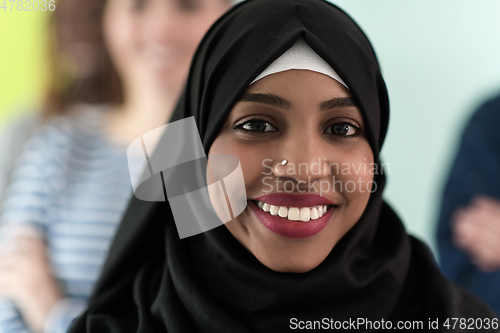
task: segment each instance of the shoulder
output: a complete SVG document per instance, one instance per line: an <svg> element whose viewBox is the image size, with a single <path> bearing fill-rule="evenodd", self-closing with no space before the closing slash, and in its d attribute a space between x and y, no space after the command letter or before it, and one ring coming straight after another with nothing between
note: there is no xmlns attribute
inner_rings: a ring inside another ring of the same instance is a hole
<svg viewBox="0 0 500 333"><path fill-rule="evenodd" d="M10 157L15 157L19 156L27 141L33 136L40 124L40 118L38 114L27 114L17 118L3 127L0 133L0 142L2 142L2 146L0 148L0 156L2 156L1 162L11 161Z"/></svg>
<svg viewBox="0 0 500 333"><path fill-rule="evenodd" d="M486 101L475 110L466 122L462 130L462 138L461 143L463 147L468 147L472 149L479 149L482 151L486 144L495 147L500 143L500 133L498 130L498 123L500 123L500 95Z"/></svg>
<svg viewBox="0 0 500 333"><path fill-rule="evenodd" d="M11 181L11 178L19 159L23 152L28 141L34 134L39 126L40 120L39 114L35 113L32 113L21 116L5 126L0 133L0 141L2 144L0 147L0 202L3 201L6 189Z"/></svg>
<svg viewBox="0 0 500 333"><path fill-rule="evenodd" d="M498 95L494 97L489 99L482 104L479 108L477 114L480 115L497 115L499 118L500 110L500 95Z"/></svg>
<svg viewBox="0 0 500 333"><path fill-rule="evenodd" d="M32 112L19 116L12 121L5 125L0 132L0 136L4 139L18 139L24 139L24 141L32 135L41 122L41 118L39 112Z"/></svg>
<svg viewBox="0 0 500 333"><path fill-rule="evenodd" d="M100 107L88 105L77 105L70 109L66 114L54 117L46 121L40 128L30 141L27 150L39 150L43 148L44 153L57 154L70 150L76 145L84 144L89 141L94 140L100 136L100 127L102 123L102 113Z"/></svg>
<svg viewBox="0 0 500 333"><path fill-rule="evenodd" d="M480 105L478 109L474 112L470 118L469 122L469 126L472 125L477 125L486 128L494 126L500 122L500 95L492 98L486 101Z"/></svg>

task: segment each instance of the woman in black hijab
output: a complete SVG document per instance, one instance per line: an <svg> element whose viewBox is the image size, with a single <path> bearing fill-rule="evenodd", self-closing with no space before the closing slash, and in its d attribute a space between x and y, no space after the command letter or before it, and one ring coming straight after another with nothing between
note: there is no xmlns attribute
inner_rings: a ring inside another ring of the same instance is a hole
<svg viewBox="0 0 500 333"><path fill-rule="evenodd" d="M315 329L355 329L362 331L393 329L447 331L498 331L498 320L490 310L474 297L452 285L439 271L428 248L419 241L407 235L399 218L381 198L385 180L378 155L388 127L389 108L387 91L373 50L365 35L349 16L333 5L321 0L250 0L236 6L215 23L200 45L194 58L186 87L172 120L194 117L205 153L228 154L238 156L244 177L248 204L243 212L225 225L180 240L169 204L133 200L119 230L87 311L75 322L70 332L280 332L302 328ZM270 70L270 75L263 75L277 59L297 44L306 45L327 64L328 70ZM314 172L312 166L317 160L320 167ZM332 186L328 191L322 185L326 182ZM300 171L300 165L312 168ZM347 184L359 180L353 187Z"/></svg>

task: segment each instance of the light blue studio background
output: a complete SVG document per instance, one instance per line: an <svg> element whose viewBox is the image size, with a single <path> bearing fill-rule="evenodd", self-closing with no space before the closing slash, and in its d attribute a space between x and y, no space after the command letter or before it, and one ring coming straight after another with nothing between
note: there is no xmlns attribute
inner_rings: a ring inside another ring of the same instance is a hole
<svg viewBox="0 0 500 333"><path fill-rule="evenodd" d="M456 151L462 128L475 108L484 100L500 92L500 0L334 0L333 2L352 16L368 35L376 50L389 91L391 106L391 114L389 130L382 152L383 162L391 164L384 196L404 221L409 233L427 241L432 248L436 250L435 231L443 186Z"/></svg>

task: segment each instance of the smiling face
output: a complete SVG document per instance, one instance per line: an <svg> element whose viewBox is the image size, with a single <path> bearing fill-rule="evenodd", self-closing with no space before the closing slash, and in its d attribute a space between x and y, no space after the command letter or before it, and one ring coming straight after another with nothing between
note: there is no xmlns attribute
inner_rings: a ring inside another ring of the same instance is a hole
<svg viewBox="0 0 500 333"><path fill-rule="evenodd" d="M105 18L105 33L108 46L118 69L125 82L133 82L140 81L137 86L148 85L148 89L158 89L164 94L172 94L176 97L182 88L189 69L190 62L198 44L208 29L231 5L230 0L108 0Z"/></svg>
<svg viewBox="0 0 500 333"><path fill-rule="evenodd" d="M348 89L328 76L307 70L290 70L267 76L251 85L234 106L210 149L209 154L230 154L239 158L244 175L248 205L244 212L225 225L236 239L264 265L277 272L306 272L318 266L327 256L338 242L360 218L369 200L373 183L373 154L364 132L365 127L361 113Z"/></svg>
<svg viewBox="0 0 500 333"><path fill-rule="evenodd" d="M231 5L231 0L135 0L135 10L141 15L137 47L141 58L150 72L156 75L161 85L166 88L176 89L183 84L188 72L192 57L200 41L208 29Z"/></svg>

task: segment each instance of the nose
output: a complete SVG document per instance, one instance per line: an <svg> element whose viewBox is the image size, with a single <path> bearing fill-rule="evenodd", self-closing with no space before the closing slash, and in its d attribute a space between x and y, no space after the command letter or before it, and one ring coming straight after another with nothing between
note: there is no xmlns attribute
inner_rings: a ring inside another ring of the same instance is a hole
<svg viewBox="0 0 500 333"><path fill-rule="evenodd" d="M275 165L273 171L274 175L278 177L282 177L294 179L298 183L306 183L330 176L332 171L331 166L333 162L328 158L332 156L331 151L332 147L325 142L323 138L319 134L305 133L302 131L301 135L293 135L291 133L285 137L278 147L279 154L279 158L274 161Z"/></svg>

